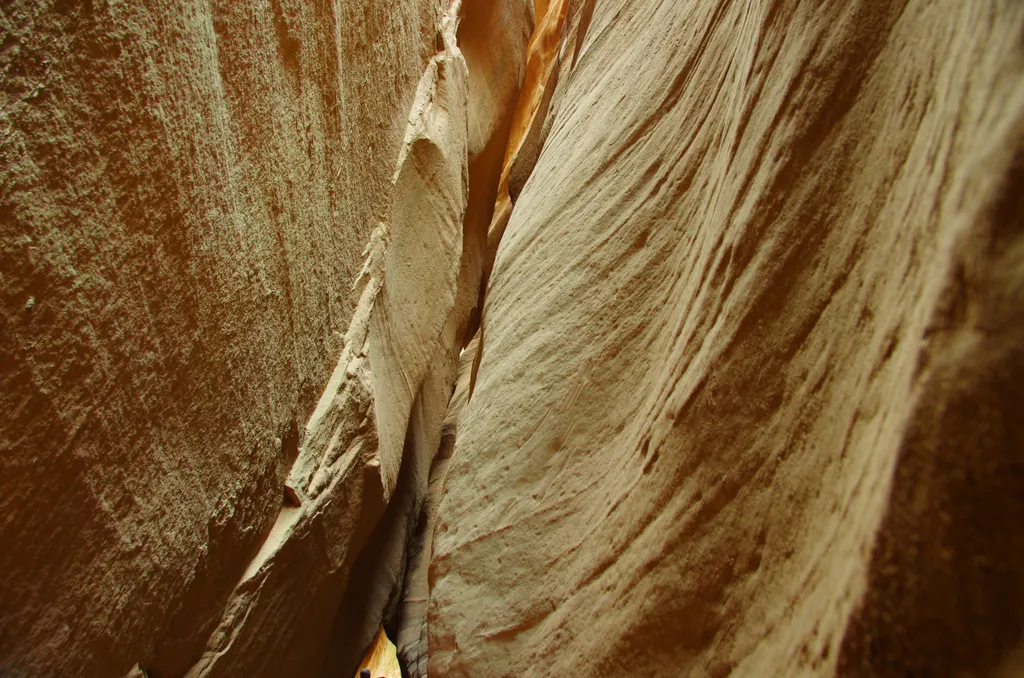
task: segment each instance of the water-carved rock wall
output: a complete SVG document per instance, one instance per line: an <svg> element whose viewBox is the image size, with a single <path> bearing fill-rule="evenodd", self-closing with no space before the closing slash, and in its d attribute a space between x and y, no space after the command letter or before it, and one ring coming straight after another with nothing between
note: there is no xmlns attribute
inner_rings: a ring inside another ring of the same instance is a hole
<svg viewBox="0 0 1024 678"><path fill-rule="evenodd" d="M1024 248L1021 159L1024 130L1024 9L1014 2L678 2L674 0L339 0L193 3L11 2L0 8L0 676L346 676L384 624L408 675L1012 675L1022 667L1024 466Z"/></svg>
<svg viewBox="0 0 1024 678"><path fill-rule="evenodd" d="M548 117L509 168L515 201L494 245L474 390L462 413L440 500L430 573L430 676L578 676L1009 675L1022 634L1024 483L1024 240L1020 159L1024 141L1024 7L1014 2L677 2L673 0L601 0L569 3L556 54L557 77L537 78L528 96Z"/></svg>
<svg viewBox="0 0 1024 678"><path fill-rule="evenodd" d="M222 3L190 7L20 3L4 9L3 177L4 467L2 566L5 605L0 615L0 673L38 675L256 676L348 674L384 622L423 625L423 605L413 619L400 605L410 547L417 533L461 350L477 327L485 241L534 12L524 0L380 3ZM426 560L419 556L416 580L425 588Z"/></svg>

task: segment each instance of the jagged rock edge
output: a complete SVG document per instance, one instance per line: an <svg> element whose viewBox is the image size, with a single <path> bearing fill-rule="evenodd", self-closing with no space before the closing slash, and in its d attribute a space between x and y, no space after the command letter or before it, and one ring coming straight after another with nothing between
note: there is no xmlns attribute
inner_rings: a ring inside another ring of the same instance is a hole
<svg viewBox="0 0 1024 678"><path fill-rule="evenodd" d="M344 345L335 368L307 423L298 456L291 468L285 486L286 495L296 497L299 507L282 506L274 525L253 560L249 563L230 598L202 656L185 675L191 678L211 675L217 667L218 660L228 652L242 632L278 555L294 536L320 515L325 504L350 492L352 480L359 461L379 474L385 502L394 488L395 477L388 479L381 463L373 409L375 383L368 360L372 318L377 298L383 286L388 247L392 240L391 225L383 220L374 230L364 250L364 263L353 284L353 290L361 290L360 298L344 338ZM400 151L392 181L397 184L414 146L421 141L431 142L426 117L434 98L440 62L450 60L465 66L455 40L461 0L455 0L443 18L439 30L445 48L429 62L420 81L409 117L405 140ZM362 421L345 441L340 440L349 420L345 415L354 408L363 413ZM443 327L436 343L441 344L444 332Z"/></svg>

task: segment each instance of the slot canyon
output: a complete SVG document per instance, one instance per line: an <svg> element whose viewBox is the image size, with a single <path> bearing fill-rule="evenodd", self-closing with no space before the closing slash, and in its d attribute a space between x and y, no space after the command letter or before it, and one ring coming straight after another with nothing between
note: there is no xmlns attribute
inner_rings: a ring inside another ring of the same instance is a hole
<svg viewBox="0 0 1024 678"><path fill-rule="evenodd" d="M1024 2L993 0L4 0L0 23L0 678L353 678L505 678L539 676L1006 678L1024 675Z"/></svg>

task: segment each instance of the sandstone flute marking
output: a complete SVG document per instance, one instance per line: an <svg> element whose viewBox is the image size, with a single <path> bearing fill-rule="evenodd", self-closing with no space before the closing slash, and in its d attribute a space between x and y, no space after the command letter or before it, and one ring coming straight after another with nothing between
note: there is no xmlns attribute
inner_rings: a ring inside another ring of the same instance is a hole
<svg viewBox="0 0 1024 678"><path fill-rule="evenodd" d="M1024 520L1021 488L998 482L980 459L1006 470L1020 464L1019 387L1024 324L1019 312L1021 175L1018 171L1024 103L1023 8L1013 3L858 3L847 5L602 0L569 8L562 63L550 106L557 114L505 220L489 275L473 396L462 412L433 544L429 636L431 675L617 675L636 665L651 675L811 676L997 675L1021 638L1019 582L1024 545L1007 520ZM564 446L588 450L551 469L521 445L539 423L561 428L571 419ZM593 354L606 357L572 416L555 407L580 364ZM542 489L564 502L538 514L522 499Z"/></svg>

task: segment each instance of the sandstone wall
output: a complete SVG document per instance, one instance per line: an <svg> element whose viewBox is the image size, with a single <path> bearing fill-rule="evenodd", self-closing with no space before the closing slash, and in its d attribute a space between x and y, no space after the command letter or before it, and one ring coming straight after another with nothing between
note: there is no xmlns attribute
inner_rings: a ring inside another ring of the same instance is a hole
<svg viewBox="0 0 1024 678"><path fill-rule="evenodd" d="M336 364L360 291L352 288L371 232L390 211L393 175L417 85L435 46L443 3L419 0L379 3L330 1L134 3L73 1L5 3L0 15L0 380L0 675L120 676L136 662L157 676L181 676L199 657L231 594L282 509L282 483L298 453L307 419ZM352 493L346 515L358 520L359 495Z"/></svg>
<svg viewBox="0 0 1024 678"><path fill-rule="evenodd" d="M348 675L384 624L408 676L650 675L741 676L1011 675L1024 665L1024 425L1024 176L1024 8L1012 1L682 2L675 0L334 0L189 3L13 0L0 9L0 646L0 676L186 676L193 678Z"/></svg>
<svg viewBox="0 0 1024 678"><path fill-rule="evenodd" d="M1024 128L1024 8L1015 2L678 2L671 0L571 2L558 47L553 93L524 92L549 110L534 156L499 242L486 293L478 371L446 471L430 565L429 666L431 676L800 676L1012 675L1008 657L1022 638L1024 478L1024 242L1020 161Z"/></svg>

